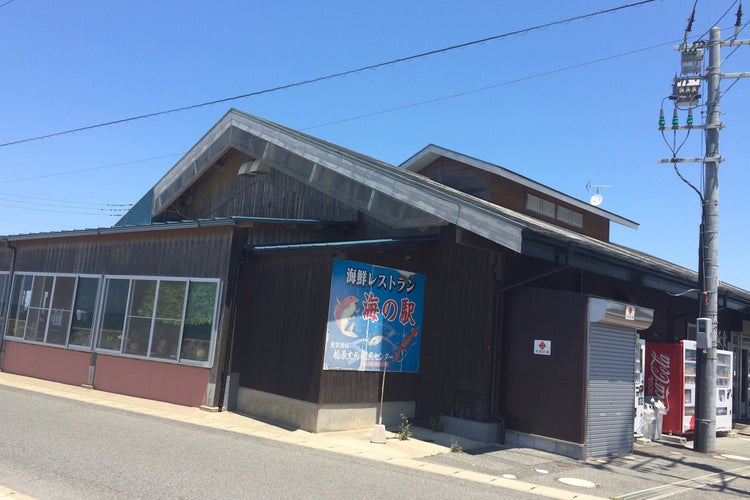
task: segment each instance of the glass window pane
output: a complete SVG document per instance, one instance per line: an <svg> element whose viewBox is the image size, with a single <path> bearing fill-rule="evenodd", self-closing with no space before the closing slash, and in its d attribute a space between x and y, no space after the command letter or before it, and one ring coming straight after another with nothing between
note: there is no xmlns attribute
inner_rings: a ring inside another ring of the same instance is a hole
<svg viewBox="0 0 750 500"><path fill-rule="evenodd" d="M15 274L13 281L13 291L11 297L11 306L9 315L9 319L6 336L22 337L25 328L31 297L31 289L33 280L33 276L29 275Z"/></svg>
<svg viewBox="0 0 750 500"><path fill-rule="evenodd" d="M533 195L528 194L526 200L526 208L537 213L541 213L541 199Z"/></svg>
<svg viewBox="0 0 750 500"><path fill-rule="evenodd" d="M28 319L26 323L26 327L24 333L24 340L40 342L44 341L44 335L47 319L47 309L29 308Z"/></svg>
<svg viewBox="0 0 750 500"><path fill-rule="evenodd" d="M542 215L552 218L556 217L555 216L555 209L556 205L552 202L541 199L541 211Z"/></svg>
<svg viewBox="0 0 750 500"><path fill-rule="evenodd" d="M154 357L175 358L179 341L185 303L185 295L188 283L184 281L161 281L159 285L152 345L150 355Z"/></svg>
<svg viewBox="0 0 750 500"><path fill-rule="evenodd" d="M52 291L55 277L38 275L33 277L28 317L28 321L24 332L24 339L30 341L43 342L45 338L48 314L48 310L52 296Z"/></svg>
<svg viewBox="0 0 750 500"><path fill-rule="evenodd" d="M571 211L571 224L577 227L583 227L583 217L581 213Z"/></svg>
<svg viewBox="0 0 750 500"><path fill-rule="evenodd" d="M209 355L215 310L217 291L217 282L190 282L185 318L181 351L181 359L200 361L207 361Z"/></svg>
<svg viewBox="0 0 750 500"><path fill-rule="evenodd" d="M559 206L557 210L557 219L561 221L569 224L570 223L571 211L568 209L564 207Z"/></svg>
<svg viewBox="0 0 750 500"><path fill-rule="evenodd" d="M4 320L4 316L6 311L6 291L5 287L7 282L8 276L7 274L0 274L0 325L2 325Z"/></svg>
<svg viewBox="0 0 750 500"><path fill-rule="evenodd" d="M129 308L125 326L125 352L132 354L145 355L148 351L149 342L151 331L151 327L154 311L154 302L156 294L156 288L157 282L154 280L133 280L131 291Z"/></svg>
<svg viewBox="0 0 750 500"><path fill-rule="evenodd" d="M121 350L122 340L127 303L130 284L130 280L126 279L108 279L106 282L104 312L102 320L102 324L97 347L104 349Z"/></svg>
<svg viewBox="0 0 750 500"><path fill-rule="evenodd" d="M97 293L99 286L99 278L92 278L84 277L79 279L78 282L73 311L70 334L69 345L90 346L92 337L93 323L96 304Z"/></svg>
<svg viewBox="0 0 750 500"><path fill-rule="evenodd" d="M61 345L67 344L67 335L71 317L73 298L76 282L76 277L57 276L55 280L54 291L51 302L49 317L48 331L46 339L46 343Z"/></svg>

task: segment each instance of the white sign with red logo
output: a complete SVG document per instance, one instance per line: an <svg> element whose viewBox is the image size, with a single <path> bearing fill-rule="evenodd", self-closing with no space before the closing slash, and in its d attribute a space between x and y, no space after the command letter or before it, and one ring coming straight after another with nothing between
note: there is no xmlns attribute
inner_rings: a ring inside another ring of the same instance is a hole
<svg viewBox="0 0 750 500"><path fill-rule="evenodd" d="M625 319L628 320L635 320L635 307L631 305L627 305L625 311Z"/></svg>
<svg viewBox="0 0 750 500"><path fill-rule="evenodd" d="M534 354L539 355L547 355L547 356L551 355L551 340L534 340Z"/></svg>

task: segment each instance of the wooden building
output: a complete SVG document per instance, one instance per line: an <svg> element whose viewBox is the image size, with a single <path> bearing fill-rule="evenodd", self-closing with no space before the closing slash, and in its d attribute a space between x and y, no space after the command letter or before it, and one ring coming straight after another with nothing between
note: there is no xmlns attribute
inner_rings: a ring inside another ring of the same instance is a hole
<svg viewBox="0 0 750 500"><path fill-rule="evenodd" d="M579 378L590 376L590 329L585 328L586 304L631 305L650 314L649 319L625 325L626 344L635 346L636 330L649 341L671 342L686 338L697 313L694 272L608 241L610 223L637 229L636 223L494 165L432 145L396 167L248 114L231 109L113 228L2 237L0 283L3 287L1 367L4 371L193 406L232 408L315 432L372 426L379 416L383 369L340 369L347 366L386 368L383 421L397 424L400 412L418 420L441 416L500 431L522 442L525 436L539 438L533 444L580 457L614 452L605 445L594 447L586 431L586 393L555 390L561 370L574 369ZM384 331L366 336L344 329L340 320L362 320L365 295L352 299L349 317L332 319L331 312L343 303L332 292L341 263L360 263L373 289L376 269L401 271L391 276L423 277L423 299L402 302L400 311L370 302L371 324L385 325L387 318L411 328L411 334ZM750 335L750 293L722 283L718 324L727 337ZM562 362L558 349L540 359L528 340L548 339L578 347ZM530 391L525 364L533 365L547 385L544 400ZM407 350L418 368L390 372ZM556 309L560 327L530 321ZM566 393L579 411L554 413ZM560 419L551 426L528 415L544 411ZM347 362L333 370L327 363L330 349ZM336 328L350 338L343 343L328 338ZM568 315L554 300L558 296L577 311ZM379 358L367 349L376 345L387 348ZM419 322L409 316L417 307Z"/></svg>

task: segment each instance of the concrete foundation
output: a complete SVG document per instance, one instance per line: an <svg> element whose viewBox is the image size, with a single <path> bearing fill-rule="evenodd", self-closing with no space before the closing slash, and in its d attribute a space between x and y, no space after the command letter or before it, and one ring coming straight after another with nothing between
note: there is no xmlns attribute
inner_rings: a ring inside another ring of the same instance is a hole
<svg viewBox="0 0 750 500"><path fill-rule="evenodd" d="M464 419L448 416L440 416L443 426L443 432L466 438L475 441L486 443L496 443L500 442L502 427L502 423L488 423Z"/></svg>
<svg viewBox="0 0 750 500"><path fill-rule="evenodd" d="M379 422L379 403L335 404L317 404L239 386L237 393L236 410L253 416L315 433L369 428ZM415 410L415 401L404 401L400 402L385 402L383 406L383 425L397 427L401 422L401 413L411 417Z"/></svg>
<svg viewBox="0 0 750 500"><path fill-rule="evenodd" d="M584 460L586 458L583 444L564 441L542 436L524 433L512 430L505 430L505 445L509 445L537 449L561 455L580 460Z"/></svg>

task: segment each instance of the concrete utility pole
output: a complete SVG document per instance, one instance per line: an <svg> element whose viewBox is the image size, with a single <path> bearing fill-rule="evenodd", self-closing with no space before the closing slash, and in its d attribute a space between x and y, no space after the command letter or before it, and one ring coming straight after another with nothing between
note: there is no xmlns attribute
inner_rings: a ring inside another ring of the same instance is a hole
<svg viewBox="0 0 750 500"><path fill-rule="evenodd" d="M699 275L702 279L701 287L703 293L699 300L699 317L708 319L707 328L708 339L698 339L696 387L696 407L694 451L709 453L715 452L716 436L716 359L718 323L718 216L718 182L720 111L720 29L714 26L710 31L707 101L707 117L705 127L706 146L705 169L705 180L700 241Z"/></svg>
<svg viewBox="0 0 750 500"><path fill-rule="evenodd" d="M740 8L735 29L735 38L729 41L722 41L719 27L712 27L709 42L684 43L674 49L682 51L682 76L676 77L671 99L675 100L675 110L671 129L675 131L702 128L705 132L705 158L677 158L675 149L671 159L658 160L663 163L699 162L705 165L705 184L703 194L693 187L701 195L702 209L699 246L699 307L697 325L697 358L694 450L703 453L715 453L716 437L716 410L717 388L716 372L718 327L718 288L719 284L718 265L718 168L721 161L719 150L719 131L723 126L720 121L720 83L722 78L736 79L749 77L750 73L721 74L721 46L733 46L750 45L750 40L735 40L740 27L741 12ZM697 107L700 96L698 91L701 78L707 80L706 125L692 125L692 108ZM678 105L686 105L689 110L687 126L679 126ZM708 48L709 59L706 77L699 75L703 48ZM659 125L662 132L666 128L662 109Z"/></svg>

